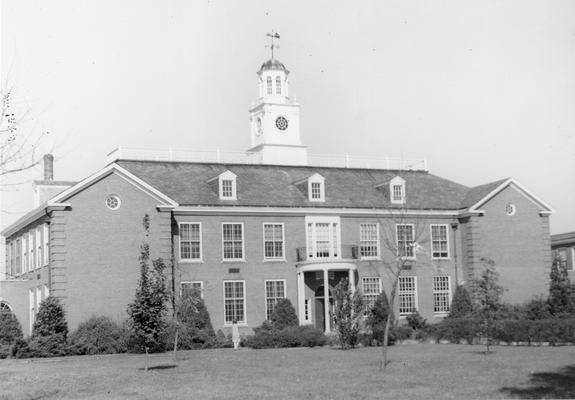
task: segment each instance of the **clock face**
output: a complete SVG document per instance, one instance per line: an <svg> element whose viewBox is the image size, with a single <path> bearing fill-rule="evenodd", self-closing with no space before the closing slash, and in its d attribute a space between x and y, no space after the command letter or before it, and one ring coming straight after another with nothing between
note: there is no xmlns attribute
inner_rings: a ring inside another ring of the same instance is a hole
<svg viewBox="0 0 575 400"><path fill-rule="evenodd" d="M278 118L277 116L275 123L277 128L281 131L285 131L288 127L288 121L285 117L281 116L279 116Z"/></svg>

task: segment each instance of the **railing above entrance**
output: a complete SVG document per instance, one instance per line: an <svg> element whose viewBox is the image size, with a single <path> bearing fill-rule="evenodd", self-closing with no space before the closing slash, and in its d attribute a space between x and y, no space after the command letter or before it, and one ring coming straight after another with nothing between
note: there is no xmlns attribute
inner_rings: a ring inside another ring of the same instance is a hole
<svg viewBox="0 0 575 400"><path fill-rule="evenodd" d="M297 248L297 262L323 262L333 260L359 259L359 250L357 245L342 245L339 252L333 252L328 249L303 247Z"/></svg>

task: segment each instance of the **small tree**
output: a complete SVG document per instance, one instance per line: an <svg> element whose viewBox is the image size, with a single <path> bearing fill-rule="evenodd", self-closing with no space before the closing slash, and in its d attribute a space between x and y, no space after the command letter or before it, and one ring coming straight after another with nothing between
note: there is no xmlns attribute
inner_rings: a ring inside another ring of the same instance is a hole
<svg viewBox="0 0 575 400"><path fill-rule="evenodd" d="M63 307L57 298L50 296L41 303L33 325L32 336L33 338L38 337L45 337L55 335L59 335L65 342L68 332L68 328Z"/></svg>
<svg viewBox="0 0 575 400"><path fill-rule="evenodd" d="M353 292L349 286L348 278L343 278L333 290L334 304L334 311L332 316L339 336L339 341L342 349L353 348L357 344L360 324L363 314L363 304L361 294L357 291Z"/></svg>
<svg viewBox="0 0 575 400"><path fill-rule="evenodd" d="M23 339L23 335L20 323L19 322L14 314L10 312L0 312L0 345L10 345L14 343L17 339Z"/></svg>
<svg viewBox="0 0 575 400"><path fill-rule="evenodd" d="M277 301L273 310L270 316L270 320L274 328L280 330L290 326L298 326L299 324L298 318L295 310L290 300L286 298Z"/></svg>
<svg viewBox="0 0 575 400"><path fill-rule="evenodd" d="M481 321L481 332L486 339L487 354L490 352L490 347L494 333L497 316L498 312L502 306L501 299L504 290L498 283L499 274L495 269L495 264L493 260L486 258L481 258L484 268L480 277L472 281L473 295L475 303L475 313Z"/></svg>
<svg viewBox="0 0 575 400"><path fill-rule="evenodd" d="M178 347L185 349L193 349L193 348L210 346L214 345L216 341L216 336L212 326L209 314L200 293L195 291L192 292L187 290L182 292L176 306L175 324L176 330L174 340L174 358L176 358Z"/></svg>
<svg viewBox="0 0 575 400"><path fill-rule="evenodd" d="M452 300L451 309L449 314L449 318L464 318L470 316L473 312L473 304L471 296L468 291L463 285L457 286Z"/></svg>
<svg viewBox="0 0 575 400"><path fill-rule="evenodd" d="M166 320L168 293L165 275L166 265L161 258L154 260L150 269L150 249L147 240L149 233L149 217L147 213L143 219L143 223L146 239L142 245L139 258L140 266L140 277L134 301L128 305L128 312L131 323L133 345L140 350L156 352L165 350L165 344L167 325Z"/></svg>
<svg viewBox="0 0 575 400"><path fill-rule="evenodd" d="M550 294L548 299L550 312L554 316L559 316L567 314L574 314L575 308L571 284L568 275L566 264L559 256L556 256L553 261L550 274Z"/></svg>
<svg viewBox="0 0 575 400"><path fill-rule="evenodd" d="M391 312L386 294L383 291L377 298L373 306L369 311L366 322L366 324L371 330L373 340L378 344L383 344L386 322ZM390 319L393 320L392 316Z"/></svg>

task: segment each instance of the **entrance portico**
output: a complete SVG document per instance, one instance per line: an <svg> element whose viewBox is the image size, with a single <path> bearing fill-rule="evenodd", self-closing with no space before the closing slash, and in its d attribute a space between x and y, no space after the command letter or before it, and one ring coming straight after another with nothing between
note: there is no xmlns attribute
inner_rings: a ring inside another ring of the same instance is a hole
<svg viewBox="0 0 575 400"><path fill-rule="evenodd" d="M332 304L330 304L331 290L344 278L348 278L352 290L355 290L356 275L357 267L354 263L346 262L328 261L330 262L311 263L301 264L296 267L297 275L298 301L298 309L301 325L308 324L314 325L320 329L324 329L325 333L331 333L331 321L330 312ZM323 315L318 315L318 313L323 313Z"/></svg>

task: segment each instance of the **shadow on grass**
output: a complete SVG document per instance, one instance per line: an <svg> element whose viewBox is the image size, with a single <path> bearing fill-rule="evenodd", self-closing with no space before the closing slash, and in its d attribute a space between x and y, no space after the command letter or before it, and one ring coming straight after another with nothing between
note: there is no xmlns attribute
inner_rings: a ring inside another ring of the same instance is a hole
<svg viewBox="0 0 575 400"><path fill-rule="evenodd" d="M575 365L570 365L553 372L532 373L530 379L530 386L524 387L503 387L500 391L506 395L518 398L527 399L556 398L575 398Z"/></svg>
<svg viewBox="0 0 575 400"><path fill-rule="evenodd" d="M148 370L158 370L171 369L176 368L176 365L172 364L163 364L165 365L160 365L148 367ZM145 368L139 368L139 370L145 370Z"/></svg>

